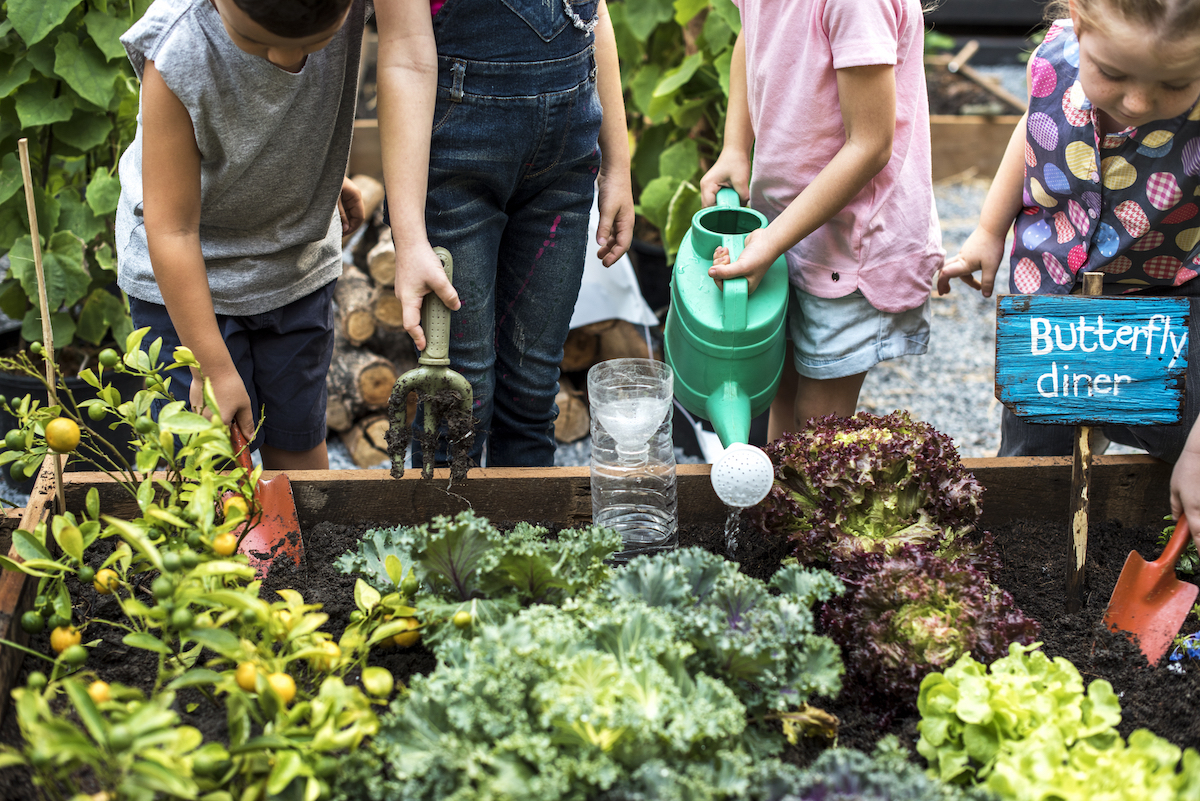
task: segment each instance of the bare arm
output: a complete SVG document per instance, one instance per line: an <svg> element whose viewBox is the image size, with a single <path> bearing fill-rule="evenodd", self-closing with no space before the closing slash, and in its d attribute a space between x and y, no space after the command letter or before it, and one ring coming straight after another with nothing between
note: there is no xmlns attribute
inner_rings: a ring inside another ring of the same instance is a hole
<svg viewBox="0 0 1200 801"><path fill-rule="evenodd" d="M200 158L189 113L170 90L152 62L147 60L142 83L143 165L144 219L152 267L171 320L183 344L191 349L211 383L224 422L236 421L248 440L253 436L253 420L249 397L218 328L199 239L200 207ZM199 375L194 371L189 403L197 410L203 408L203 387Z"/></svg>
<svg viewBox="0 0 1200 801"><path fill-rule="evenodd" d="M722 187L730 187L736 190L743 200L748 199L752 148L755 139L748 106L743 32L739 32L734 47L730 68L730 88L726 116L722 151L713 167L701 179L702 202L704 206L714 205L717 191Z"/></svg>
<svg viewBox="0 0 1200 801"><path fill-rule="evenodd" d="M947 260L938 277L938 294L943 295L950 291L950 278L958 277L969 286L980 291L984 297L990 297L994 287L995 277L1003 257L1006 236L1022 206L1022 186L1024 178L1024 152L1027 114L1021 118L1013 132L999 167L985 199L978 227L968 238L955 256ZM981 280L977 280L972 273L981 271Z"/></svg>
<svg viewBox="0 0 1200 801"><path fill-rule="evenodd" d="M1171 513L1177 520L1182 514L1187 517L1193 538L1200 549L1200 422L1193 425L1183 451L1173 469L1170 483Z"/></svg>
<svg viewBox="0 0 1200 801"><path fill-rule="evenodd" d="M597 182L600 218L597 233L598 255L605 267L611 266L627 251L632 240L634 213L631 183L628 137L615 36L606 3L601 0L599 7L599 20L595 30L595 39L599 95L603 111L603 120L599 137L602 162Z"/></svg>
<svg viewBox="0 0 1200 801"><path fill-rule="evenodd" d="M708 274L718 281L746 275L752 292L769 267L778 257L833 217L886 166L891 156L895 125L896 94L894 68L890 65L871 65L837 70L838 94L846 140L836 155L773 222L747 237L745 249L736 261L729 265L713 265Z"/></svg>
<svg viewBox="0 0 1200 801"><path fill-rule="evenodd" d="M437 55L428 0L384 0L376 5L376 20L379 36L377 71L378 91L378 112L384 176L392 234L396 247L396 297L401 301L404 326L420 350L425 348L425 337L419 323L423 296L434 291L450 309L459 309L460 301L432 247L425 226L425 204L437 77Z"/></svg>

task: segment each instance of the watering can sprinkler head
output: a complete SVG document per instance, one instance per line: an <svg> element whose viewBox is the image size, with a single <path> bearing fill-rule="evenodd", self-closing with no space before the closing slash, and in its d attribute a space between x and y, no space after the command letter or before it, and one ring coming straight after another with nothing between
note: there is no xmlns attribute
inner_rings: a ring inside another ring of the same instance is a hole
<svg viewBox="0 0 1200 801"><path fill-rule="evenodd" d="M774 485L774 468L770 459L762 449L742 442L736 442L729 446L713 465L710 476L713 487L717 495L727 506L741 508L753 506L763 500Z"/></svg>

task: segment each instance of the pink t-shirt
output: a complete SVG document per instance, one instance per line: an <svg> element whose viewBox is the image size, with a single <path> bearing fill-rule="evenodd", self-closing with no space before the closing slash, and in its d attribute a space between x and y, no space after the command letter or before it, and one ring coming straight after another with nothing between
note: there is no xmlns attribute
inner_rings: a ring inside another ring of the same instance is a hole
<svg viewBox="0 0 1200 801"><path fill-rule="evenodd" d="M808 293L827 298L843 297L858 288L873 306L888 313L919 307L930 294L932 277L944 258L932 189L928 104L923 62L924 25L919 0L733 0L740 8L746 52L748 101L755 137L750 204L772 220L815 178L846 142L837 89L836 69L881 64L895 65L897 102L893 152L889 163L833 218L787 252L791 283Z"/></svg>

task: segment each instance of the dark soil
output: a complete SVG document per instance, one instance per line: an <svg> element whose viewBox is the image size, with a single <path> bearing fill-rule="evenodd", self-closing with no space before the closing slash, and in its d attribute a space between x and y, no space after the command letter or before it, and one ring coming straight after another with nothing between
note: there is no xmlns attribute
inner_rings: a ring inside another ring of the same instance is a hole
<svg viewBox="0 0 1200 801"><path fill-rule="evenodd" d="M1200 706L1200 664L1188 660L1148 667L1139 650L1122 635L1110 633L1100 620L1127 555L1132 549L1151 559L1162 550L1156 541L1160 528L1127 528L1113 522L1092 525L1086 571L1087 605L1080 614L1065 614L1064 590L1068 532L1060 526L1031 521L1019 521L994 532L1005 564L997 579L1027 614L1041 622L1045 653L1068 658L1088 682L1101 678L1108 680L1121 698L1123 720L1119 731L1124 735L1144 727L1182 747L1200 745L1200 717L1192 712ZM294 587L309 602L320 602L330 617L325 629L336 634L346 625L353 607L354 577L338 573L332 562L352 547L369 523L346 524L326 522L306 534L306 562L296 569L285 562L276 563L264 585L266 591ZM874 688L858 685L850 674L838 699L815 699L815 704L840 718L838 745L870 751L881 736L895 732L912 749L917 737L917 713L888 714L872 700ZM100 637L105 645L94 649L86 666L109 681L145 686L157 669L154 655L121 645L119 632L98 624L85 631L85 641ZM745 573L765 580L775 572L787 547L739 534L738 560ZM409 649L376 652L371 659L402 680L435 668L433 654L419 646ZM224 724L224 710L201 697L181 695L178 705L184 723L200 728L207 736L220 737ZM75 621L114 618L116 603L89 588L73 588L79 601ZM727 552L722 520L680 532L680 546L697 545L719 554ZM33 798L27 775L20 770L0 771L0 798ZM20 732L11 712L0 727L0 743L19 744ZM823 746L792 750L790 760L806 764ZM28 671L44 666L28 656L16 686L23 685ZM49 652L45 634L32 639L31 648ZM1200 626L1192 616L1182 629L1187 634ZM185 712L191 703L199 704L192 713ZM493 521L502 528L512 521Z"/></svg>

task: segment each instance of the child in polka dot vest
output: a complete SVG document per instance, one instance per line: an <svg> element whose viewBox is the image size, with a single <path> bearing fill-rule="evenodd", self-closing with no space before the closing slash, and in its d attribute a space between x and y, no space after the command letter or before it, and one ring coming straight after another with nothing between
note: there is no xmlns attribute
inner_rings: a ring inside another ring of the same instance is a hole
<svg viewBox="0 0 1200 801"><path fill-rule="evenodd" d="M1200 408L1200 353L1195 334L1200 311L1200 213L1200 0L1059 0L1048 7L1048 17L1055 20L1028 66L1029 108L1013 136L981 212L980 225L944 267L938 281L939 294L945 294L954 276L990 297L1010 226L1014 237L1010 260L1010 291L1025 294L1068 294L1087 270L1104 272L1104 294L1135 293L1190 296L1189 359L1185 426L1104 427L1106 437L1178 463L1172 485L1173 511L1189 511L1200 524L1200 433L1188 436ZM1005 409L1000 455L1070 455L1073 445L1072 427L1026 424Z"/></svg>

